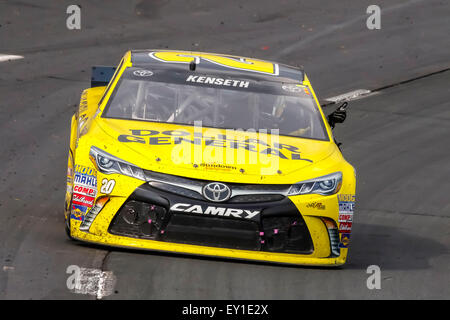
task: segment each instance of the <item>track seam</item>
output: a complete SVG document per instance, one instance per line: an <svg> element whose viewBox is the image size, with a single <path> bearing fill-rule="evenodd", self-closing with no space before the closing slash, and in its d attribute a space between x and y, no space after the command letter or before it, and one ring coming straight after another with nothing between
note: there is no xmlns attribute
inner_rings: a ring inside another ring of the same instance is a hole
<svg viewBox="0 0 450 320"><path fill-rule="evenodd" d="M423 75L391 84L384 86L371 90L370 89L370 93L380 92L387 89L399 86L419 80L439 74L444 73L450 70L450 68L447 68L440 70ZM327 107L338 104L338 103L346 101L350 101L348 100L341 100L343 101L334 102L332 101L327 103L321 104L321 108ZM360 98L357 99L361 99L365 97L364 96ZM368 97L371 94L367 94Z"/></svg>
<svg viewBox="0 0 450 320"><path fill-rule="evenodd" d="M108 250L104 257L103 256L101 267L100 266L101 271L105 272L107 260L109 256L112 252L113 251Z"/></svg>
<svg viewBox="0 0 450 320"><path fill-rule="evenodd" d="M432 217L445 218L449 219L450 217L450 216L448 216L432 214L421 213L404 211L399 211L383 209L374 209L364 208L360 208L357 210L373 212L379 211L380 212L393 214L393 213L397 214L406 215L410 215L428 217Z"/></svg>
<svg viewBox="0 0 450 320"><path fill-rule="evenodd" d="M109 257L109 255L113 252L109 250L108 250L102 260L100 268L101 272L105 272L106 271L106 267L107 261ZM102 300L103 297L95 296L95 300Z"/></svg>

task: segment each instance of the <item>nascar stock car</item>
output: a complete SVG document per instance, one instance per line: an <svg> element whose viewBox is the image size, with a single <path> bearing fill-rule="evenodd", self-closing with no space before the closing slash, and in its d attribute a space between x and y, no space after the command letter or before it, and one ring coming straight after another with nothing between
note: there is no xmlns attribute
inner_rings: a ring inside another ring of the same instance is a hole
<svg viewBox="0 0 450 320"><path fill-rule="evenodd" d="M352 225L355 199L355 170L343 157L332 135L331 127L345 119L345 110L340 108L327 117L323 113L313 89L303 69L261 60L209 53L162 50L134 50L126 53L117 67L93 67L91 87L83 91L78 111L72 116L65 211L66 233L72 239L111 246L291 264L334 266L345 264Z"/></svg>

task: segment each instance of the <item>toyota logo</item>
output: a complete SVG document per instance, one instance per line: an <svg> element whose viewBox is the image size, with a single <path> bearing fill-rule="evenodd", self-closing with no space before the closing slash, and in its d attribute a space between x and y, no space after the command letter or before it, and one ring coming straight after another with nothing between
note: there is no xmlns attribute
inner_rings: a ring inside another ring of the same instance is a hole
<svg viewBox="0 0 450 320"><path fill-rule="evenodd" d="M154 75L153 74L153 72L149 70L136 70L132 73L136 76L145 77Z"/></svg>
<svg viewBox="0 0 450 320"><path fill-rule="evenodd" d="M213 182L208 184L204 186L203 191L203 196L208 200L216 202L221 202L225 201L229 199L231 195L231 191L229 187L226 185L222 183L217 182Z"/></svg>

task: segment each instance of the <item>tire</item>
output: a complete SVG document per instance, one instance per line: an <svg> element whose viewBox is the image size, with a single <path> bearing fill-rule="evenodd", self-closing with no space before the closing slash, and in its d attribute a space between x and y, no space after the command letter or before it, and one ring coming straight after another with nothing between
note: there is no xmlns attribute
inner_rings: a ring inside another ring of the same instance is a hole
<svg viewBox="0 0 450 320"><path fill-rule="evenodd" d="M65 228L65 232L69 240L76 240L71 236L70 225L70 213L69 211L68 219L65 219L65 224L64 222ZM69 208L72 208L72 198L70 202Z"/></svg>
<svg viewBox="0 0 450 320"><path fill-rule="evenodd" d="M68 222L67 220L65 223L65 231L68 238L68 239L73 241L75 239L71 236L70 227L70 217Z"/></svg>

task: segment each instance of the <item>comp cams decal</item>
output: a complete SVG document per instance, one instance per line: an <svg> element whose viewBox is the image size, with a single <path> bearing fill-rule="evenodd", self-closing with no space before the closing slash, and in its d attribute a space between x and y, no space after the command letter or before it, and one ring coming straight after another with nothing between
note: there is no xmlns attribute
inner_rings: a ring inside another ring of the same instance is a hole
<svg viewBox="0 0 450 320"><path fill-rule="evenodd" d="M184 203L178 203L173 205L170 209L171 211L191 213L216 216L231 217L251 219L259 214L261 212L258 210L248 210L232 208L229 208L210 206L195 205Z"/></svg>
<svg viewBox="0 0 450 320"><path fill-rule="evenodd" d="M154 130L150 130L130 129L131 134L123 134L118 136L118 141L123 142L130 142L154 145L176 145L184 143L194 145L203 145L206 147L213 147L239 149L245 149L248 151L257 153L277 156L282 159L299 160L313 162L312 160L301 157L299 148L291 145L278 143L270 144L263 140L250 138L243 140L232 139L223 134L219 134L214 136L205 136L201 133L195 133L193 138L189 132L181 130L170 130L161 132ZM258 150L258 146L262 147L261 151Z"/></svg>
<svg viewBox="0 0 450 320"><path fill-rule="evenodd" d="M97 190L91 187L88 187L80 185L75 185L73 188L74 193L90 196L95 197Z"/></svg>
<svg viewBox="0 0 450 320"><path fill-rule="evenodd" d="M355 195L347 194L338 195L339 213L339 217L338 219L339 225L340 241L339 246L341 248L347 248L349 244L352 226L355 201Z"/></svg>

